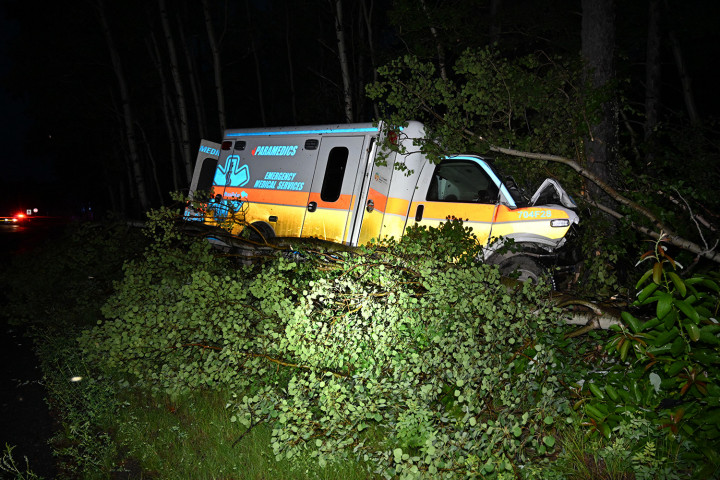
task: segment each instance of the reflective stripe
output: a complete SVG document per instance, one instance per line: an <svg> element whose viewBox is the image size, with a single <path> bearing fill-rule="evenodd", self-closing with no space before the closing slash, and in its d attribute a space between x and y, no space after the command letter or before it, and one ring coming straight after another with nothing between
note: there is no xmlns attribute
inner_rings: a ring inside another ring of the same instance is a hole
<svg viewBox="0 0 720 480"><path fill-rule="evenodd" d="M360 127L358 128L334 128L311 130L296 130L288 131L266 132L240 132L226 133L226 137L255 136L270 136L293 135L311 135L335 133L371 133L378 132L378 127Z"/></svg>

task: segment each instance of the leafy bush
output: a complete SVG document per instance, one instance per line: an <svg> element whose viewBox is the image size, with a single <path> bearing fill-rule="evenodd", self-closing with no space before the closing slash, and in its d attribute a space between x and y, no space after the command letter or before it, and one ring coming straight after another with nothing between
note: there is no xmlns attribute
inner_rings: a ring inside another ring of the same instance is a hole
<svg viewBox="0 0 720 480"><path fill-rule="evenodd" d="M158 213L153 224L156 241L142 258L125 264L125 277L103 310L106 319L84 332L79 342L86 360L125 375L139 386L178 395L191 389L222 387L234 392L233 419L250 429L263 422L272 427L272 446L277 457L294 458L309 449L321 465L352 454L376 466L384 476L450 477L459 474L497 478L516 477L519 468L554 452L557 419L571 412L554 369L557 361L549 334L557 320L543 287L526 285L507 290L495 267L477 263L471 235L459 222L448 222L439 230L416 229L399 243L389 242L353 253L279 255L263 264L238 268L226 259L217 258L206 243L181 236L174 229L169 212Z"/></svg>
<svg viewBox="0 0 720 480"><path fill-rule="evenodd" d="M592 427L605 436L611 437L636 422L645 422L653 427L647 429L648 435L638 445L654 449L654 444L667 438L674 447L677 457L675 470L692 471L697 478L707 478L717 473L720 465L720 379L718 346L720 342L720 325L716 317L720 301L720 288L717 274L695 274L683 280L676 272L677 264L667 253L661 241L657 241L654 249L644 254L641 262L652 261L653 265L637 283L638 294L635 306L650 310L654 316L644 322L628 311L621 314L625 324L616 327L617 332L607 344L607 350L619 360L606 374L588 384L591 395L584 407Z"/></svg>

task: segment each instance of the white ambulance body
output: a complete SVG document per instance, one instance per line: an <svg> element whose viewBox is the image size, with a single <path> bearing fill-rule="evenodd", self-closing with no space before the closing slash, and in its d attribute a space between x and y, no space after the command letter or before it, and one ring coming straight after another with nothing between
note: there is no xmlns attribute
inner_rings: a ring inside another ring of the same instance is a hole
<svg viewBox="0 0 720 480"><path fill-rule="evenodd" d="M529 202L523 202L514 188L506 184L486 160L476 155L455 155L446 157L437 165L430 162L412 141L424 137L423 124L411 122L399 132L393 132L405 153L388 152L385 164L377 165L379 138L383 128L372 123L259 129L230 129L225 132L222 144L203 141L190 190L211 192L214 199L208 208L218 222L234 211L242 211L246 224L251 224L266 237L310 237L355 246L386 237L400 238L407 228L416 225L436 226L450 217L462 219L484 246L492 238L512 238L517 243L552 252L562 245L571 226L579 221L573 202L556 181L547 179ZM244 226L238 225L232 232L238 235ZM204 221L213 222L212 216L204 215ZM537 205L539 198L549 204Z"/></svg>

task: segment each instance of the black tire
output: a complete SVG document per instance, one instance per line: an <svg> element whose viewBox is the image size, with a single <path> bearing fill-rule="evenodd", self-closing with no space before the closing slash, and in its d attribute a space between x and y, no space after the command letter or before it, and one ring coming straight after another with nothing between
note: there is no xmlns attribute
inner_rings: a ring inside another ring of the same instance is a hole
<svg viewBox="0 0 720 480"><path fill-rule="evenodd" d="M247 238L251 241L258 243L264 243L271 239L275 237L275 232L270 226L265 223L261 222L255 222L250 226L245 229L247 232Z"/></svg>
<svg viewBox="0 0 720 480"><path fill-rule="evenodd" d="M554 280L550 272L549 272L532 258L524 255L516 255L504 260L499 264L499 268L501 275L514 278L522 282L529 281L534 284L538 284L540 280L544 278L554 290Z"/></svg>

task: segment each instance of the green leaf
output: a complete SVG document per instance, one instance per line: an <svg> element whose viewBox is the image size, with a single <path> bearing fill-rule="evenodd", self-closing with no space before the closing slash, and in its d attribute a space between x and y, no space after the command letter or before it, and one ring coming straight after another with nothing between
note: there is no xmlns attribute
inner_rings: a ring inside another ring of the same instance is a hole
<svg viewBox="0 0 720 480"><path fill-rule="evenodd" d="M643 275L637 283L635 287L636 290L640 288L640 286L644 284L647 279L652 275L653 271L652 269L648 269Z"/></svg>
<svg viewBox="0 0 720 480"><path fill-rule="evenodd" d="M659 299L657 303L656 312L657 318L660 319L664 318L670 311L672 307L673 299L672 295L663 292L659 294Z"/></svg>
<svg viewBox="0 0 720 480"><path fill-rule="evenodd" d="M701 333L699 328L696 324L692 323L686 323L685 326L691 340L695 342L699 340L700 338L700 333Z"/></svg>
<svg viewBox="0 0 720 480"><path fill-rule="evenodd" d="M686 297L687 289L685 283L675 272L668 272L668 275L672 281L676 288L680 293L682 297Z"/></svg>
<svg viewBox="0 0 720 480"><path fill-rule="evenodd" d="M552 436L544 436L543 439L543 443L549 447L552 448L555 444L555 438Z"/></svg>
<svg viewBox="0 0 720 480"><path fill-rule="evenodd" d="M638 301L642 303L643 302L657 289L659 285L655 283L651 283L642 290L638 295Z"/></svg>
<svg viewBox="0 0 720 480"><path fill-rule="evenodd" d="M638 319L628 312L624 311L621 314L621 318L628 324L630 328L633 333L638 333L641 331L642 325Z"/></svg>
<svg viewBox="0 0 720 480"><path fill-rule="evenodd" d="M656 262L653 267L652 271L653 281L655 284L659 285L662 279L663 267L663 266L661 262Z"/></svg>
<svg viewBox="0 0 720 480"><path fill-rule="evenodd" d="M673 304L677 306L680 311L684 314L691 320L696 323L700 321L699 315L693 306L684 300L674 299Z"/></svg>

